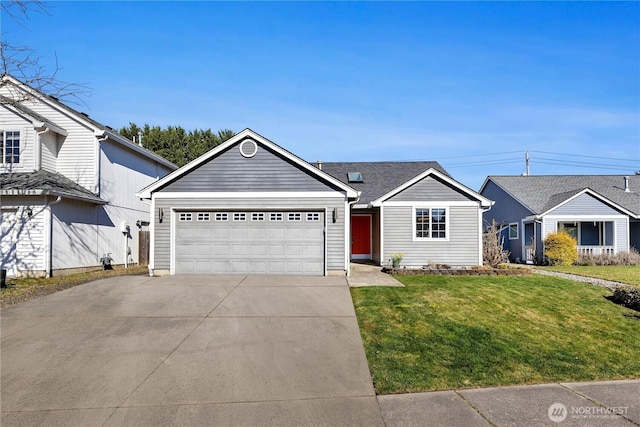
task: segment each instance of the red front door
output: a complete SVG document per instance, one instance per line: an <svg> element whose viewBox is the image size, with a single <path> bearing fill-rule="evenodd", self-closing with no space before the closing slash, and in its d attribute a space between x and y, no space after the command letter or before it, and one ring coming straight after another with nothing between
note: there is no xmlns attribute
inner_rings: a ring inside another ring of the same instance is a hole
<svg viewBox="0 0 640 427"><path fill-rule="evenodd" d="M351 217L352 245L352 254L354 257L365 258L370 258L371 254L371 216L365 215L355 215Z"/></svg>

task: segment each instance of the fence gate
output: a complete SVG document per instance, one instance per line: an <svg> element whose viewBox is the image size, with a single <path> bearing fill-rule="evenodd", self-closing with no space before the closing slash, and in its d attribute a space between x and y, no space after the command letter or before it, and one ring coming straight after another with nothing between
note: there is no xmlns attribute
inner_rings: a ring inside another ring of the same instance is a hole
<svg viewBox="0 0 640 427"><path fill-rule="evenodd" d="M142 266L143 265L148 265L150 256L150 231L138 231L138 238L139 246L138 251L139 257L138 264Z"/></svg>

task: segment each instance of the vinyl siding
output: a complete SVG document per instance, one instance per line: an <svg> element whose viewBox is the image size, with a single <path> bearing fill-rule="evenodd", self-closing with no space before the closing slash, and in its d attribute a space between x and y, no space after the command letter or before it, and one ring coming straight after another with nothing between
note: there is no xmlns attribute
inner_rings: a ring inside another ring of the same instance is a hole
<svg viewBox="0 0 640 427"><path fill-rule="evenodd" d="M449 224L449 241L432 240L426 241L413 241L413 234L414 208L410 206L384 206L382 215L384 247L383 262L388 262L392 253L405 253L404 258L401 265L418 267L430 264L440 263L458 266L466 266L477 265L480 258L479 249L479 222L478 207L470 206L453 206L447 207L447 212ZM445 202L441 206L446 207Z"/></svg>
<svg viewBox="0 0 640 427"><path fill-rule="evenodd" d="M44 271L44 224L46 213L44 209L42 198L26 197L9 197L2 197L3 218L6 222L1 225L3 233L0 254L0 262L10 275L14 276L17 272L38 271ZM18 207L14 215L7 215L6 207ZM29 206L32 210L31 219L26 215L25 206ZM11 221L6 221L9 217Z"/></svg>
<svg viewBox="0 0 640 427"><path fill-rule="evenodd" d="M557 232L557 224L561 222L577 222L584 221L589 222L594 221L607 221L614 222L615 241L614 246L616 252L629 250L629 242L628 238L629 234L629 222L626 217L594 219L580 219L575 216L560 217L555 215L552 217L546 216L543 220L543 233L542 240L546 239L549 234Z"/></svg>
<svg viewBox="0 0 640 427"><path fill-rule="evenodd" d="M88 190L94 191L96 176L96 147L97 141L93 131L64 111L34 99L24 102L25 106L69 132L68 136L64 137L63 141L59 146L56 168L58 172L75 181Z"/></svg>
<svg viewBox="0 0 640 427"><path fill-rule="evenodd" d="M161 189L162 192L217 192L238 191L245 192L268 191L323 191L336 190L330 184L319 181L317 176L313 176L308 172L293 164L276 153L259 144L256 155L247 159L239 153L239 143L233 145L228 149L194 170L183 176L178 180Z"/></svg>
<svg viewBox="0 0 640 427"><path fill-rule="evenodd" d="M46 170L52 172L56 172L57 168L58 142L58 135L52 132L48 132L40 135L41 151L41 169Z"/></svg>
<svg viewBox="0 0 640 427"><path fill-rule="evenodd" d="M547 215L561 216L576 215L620 215L619 211L588 194L581 194L581 195L553 210L547 213Z"/></svg>
<svg viewBox="0 0 640 427"><path fill-rule="evenodd" d="M287 198L283 199L267 198L259 199L255 197L248 199L229 198L175 199L155 199L154 219L154 250L153 269L170 270L171 238L171 209L184 209L231 210L307 210L327 210L327 229L326 233L327 257L327 270L345 270L345 237L344 233L345 223L345 198L338 193L337 198ZM332 212L334 208L338 210L337 223L332 223ZM164 218L162 223L159 222L159 208L164 210Z"/></svg>
<svg viewBox="0 0 640 427"><path fill-rule="evenodd" d="M440 201L444 200L451 201L464 201L475 200L460 192L446 183L433 176L428 176L399 193L388 199L388 201Z"/></svg>

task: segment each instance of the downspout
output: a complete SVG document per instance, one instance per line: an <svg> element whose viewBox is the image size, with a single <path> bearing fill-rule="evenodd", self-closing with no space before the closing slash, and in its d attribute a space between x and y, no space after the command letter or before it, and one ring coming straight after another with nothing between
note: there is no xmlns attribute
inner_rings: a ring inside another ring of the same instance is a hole
<svg viewBox="0 0 640 427"><path fill-rule="evenodd" d="M47 241L47 247L45 251L45 271L46 277L52 277L52 265L53 231L53 215L51 207L52 206L62 201L62 197L58 196L56 200L55 200L44 205L48 213L46 218L45 227L45 233Z"/></svg>
<svg viewBox="0 0 640 427"><path fill-rule="evenodd" d="M481 205L480 204L481 209L479 214L480 220L479 234L480 232L479 241L479 264L477 264L481 266L484 265L483 240L483 217L484 213L489 212L492 208L492 203L488 208L484 209L483 210Z"/></svg>
<svg viewBox="0 0 640 427"><path fill-rule="evenodd" d="M41 136L46 133L50 131L49 127L45 126L40 126L35 128L37 137L36 140L34 158L34 167L35 171L40 171L42 164L42 145ZM38 130L42 128L44 130Z"/></svg>
<svg viewBox="0 0 640 427"><path fill-rule="evenodd" d="M97 141L95 155L95 166L96 170L95 173L94 188L94 192L99 198L101 194L101 143L107 140L109 136L105 131L101 134L96 134Z"/></svg>

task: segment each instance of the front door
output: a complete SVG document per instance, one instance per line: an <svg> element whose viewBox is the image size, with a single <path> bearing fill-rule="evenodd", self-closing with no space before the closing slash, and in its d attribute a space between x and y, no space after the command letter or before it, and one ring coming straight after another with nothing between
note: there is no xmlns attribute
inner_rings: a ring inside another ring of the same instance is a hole
<svg viewBox="0 0 640 427"><path fill-rule="evenodd" d="M351 218L352 244L352 258L357 259L371 259L371 215L353 215Z"/></svg>

